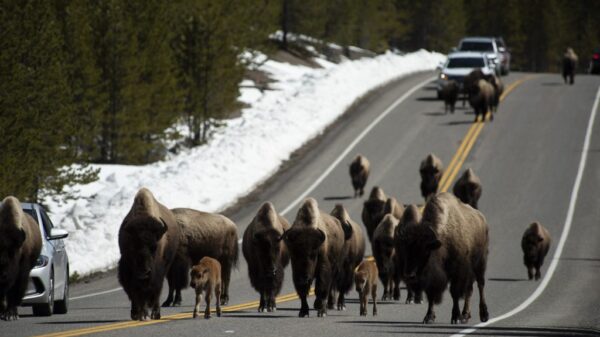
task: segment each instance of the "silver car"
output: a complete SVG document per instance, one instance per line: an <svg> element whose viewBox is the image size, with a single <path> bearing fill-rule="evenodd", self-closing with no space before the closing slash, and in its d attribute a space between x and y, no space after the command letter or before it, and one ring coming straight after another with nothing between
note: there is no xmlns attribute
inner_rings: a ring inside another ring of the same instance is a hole
<svg viewBox="0 0 600 337"><path fill-rule="evenodd" d="M68 232L62 229L54 228L53 224L45 211L41 205L33 203L22 203L23 211L30 215L36 220L39 225L43 243L41 253L37 261L35 266L31 271L25 296L22 302L22 306L32 306L33 314L37 316L49 316L54 313L59 314L64 314L68 312L69 276L69 263L67 253L65 247L64 239L68 236Z"/></svg>

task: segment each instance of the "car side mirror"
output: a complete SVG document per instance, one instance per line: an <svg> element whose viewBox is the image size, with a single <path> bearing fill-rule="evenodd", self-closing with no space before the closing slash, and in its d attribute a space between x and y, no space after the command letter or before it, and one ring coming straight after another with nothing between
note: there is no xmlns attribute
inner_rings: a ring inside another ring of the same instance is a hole
<svg viewBox="0 0 600 337"><path fill-rule="evenodd" d="M54 228L52 230L51 228L50 234L48 239L51 240L55 240L62 239L66 238L69 234L66 230L62 229Z"/></svg>
<svg viewBox="0 0 600 337"><path fill-rule="evenodd" d="M504 47L499 47L498 50L503 53L507 51L506 50Z"/></svg>
<svg viewBox="0 0 600 337"><path fill-rule="evenodd" d="M458 48L456 47L452 47L451 52L457 52L458 50Z"/></svg>

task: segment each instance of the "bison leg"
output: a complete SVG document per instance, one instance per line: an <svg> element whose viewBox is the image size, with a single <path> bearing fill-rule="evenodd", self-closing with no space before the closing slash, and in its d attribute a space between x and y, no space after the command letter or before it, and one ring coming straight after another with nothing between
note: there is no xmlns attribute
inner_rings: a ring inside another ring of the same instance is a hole
<svg viewBox="0 0 600 337"><path fill-rule="evenodd" d="M459 300L459 296L455 294L452 294L452 298L453 304L452 309L451 324L458 324L459 322L460 315Z"/></svg>
<svg viewBox="0 0 600 337"><path fill-rule="evenodd" d="M424 324L431 324L435 322L435 317L436 319L435 313L433 309L434 302L430 300L428 302L428 309L423 321Z"/></svg>
<svg viewBox="0 0 600 337"><path fill-rule="evenodd" d="M276 295L274 290L271 290L268 295L267 300L267 310L268 312L272 312L276 311Z"/></svg>
<svg viewBox="0 0 600 337"><path fill-rule="evenodd" d="M535 265L535 279L536 281L540 279L541 277L541 269L542 261L538 261Z"/></svg>
<svg viewBox="0 0 600 337"><path fill-rule="evenodd" d="M479 273L481 274L477 276L477 281L479 293L480 301L479 308L480 318L481 322L486 322L489 318L489 314L486 302L484 293L485 281L485 277L483 273Z"/></svg>
<svg viewBox="0 0 600 337"><path fill-rule="evenodd" d="M367 312L367 308L366 310L367 304L366 305L367 298L367 294L366 289L363 289L363 290L359 292L359 296L360 308L359 312L360 316L366 316Z"/></svg>
<svg viewBox="0 0 600 337"><path fill-rule="evenodd" d="M316 298L315 303L315 307L317 310L317 317L325 317L327 314L326 300L328 296L331 285L330 275L328 271L322 266L315 284L315 292Z"/></svg>
<svg viewBox="0 0 600 337"><path fill-rule="evenodd" d="M210 289L206 291L205 296L205 300L206 306L204 316L205 319L209 319L211 318L210 305L211 297L212 295Z"/></svg>
<svg viewBox="0 0 600 337"><path fill-rule="evenodd" d="M525 266L527 267L528 277L529 280L532 280L534 276L533 271L533 266L529 265Z"/></svg>
<svg viewBox="0 0 600 337"><path fill-rule="evenodd" d="M221 275L222 283L221 304L226 305L228 305L227 304L229 300L229 292L228 292L232 267L230 262L228 260L226 263L222 263L222 270Z"/></svg>
<svg viewBox="0 0 600 337"><path fill-rule="evenodd" d="M152 309L150 318L152 319L156 319L157 320L161 318L159 299L158 297L160 293L159 291L158 295L155 296L150 303L152 303Z"/></svg>
<svg viewBox="0 0 600 337"><path fill-rule="evenodd" d="M400 277L399 273L395 271L394 273L393 282L393 298L395 301L399 301L401 297L400 290Z"/></svg>
<svg viewBox="0 0 600 337"><path fill-rule="evenodd" d="M333 310L335 305L337 292L332 288L329 293L327 301L327 309L332 310ZM316 307L315 309L317 309Z"/></svg>
<svg viewBox="0 0 600 337"><path fill-rule="evenodd" d="M260 293L260 299L259 303L258 312L263 312L265 311L266 303L266 293L263 289Z"/></svg>
<svg viewBox="0 0 600 337"><path fill-rule="evenodd" d="M471 315L470 302L473 290L473 282L471 281L470 280L469 285L467 291L465 295L464 303L460 321L464 324L468 323L468 322L471 317Z"/></svg>
<svg viewBox="0 0 600 337"><path fill-rule="evenodd" d="M217 317L221 317L222 312L221 307L220 294L221 296L221 285L217 285L214 290L215 292L216 309Z"/></svg>
<svg viewBox="0 0 600 337"><path fill-rule="evenodd" d="M337 310L342 311L346 310L345 301L345 296L343 292L339 292L337 304Z"/></svg>
<svg viewBox="0 0 600 337"><path fill-rule="evenodd" d="M373 316L377 316L377 286L375 283L371 288L371 296L373 303ZM365 316L366 314L367 307L368 301L367 297L365 294Z"/></svg>
<svg viewBox="0 0 600 337"><path fill-rule="evenodd" d="M309 306L307 301L308 291L308 286L304 287L297 287L297 292L299 297L301 301L301 306L299 314L299 317L308 317L309 315Z"/></svg>
<svg viewBox="0 0 600 337"><path fill-rule="evenodd" d="M200 309L200 305L202 298L202 292L198 290L196 290L195 304L193 312L193 318L196 318L198 313Z"/></svg>

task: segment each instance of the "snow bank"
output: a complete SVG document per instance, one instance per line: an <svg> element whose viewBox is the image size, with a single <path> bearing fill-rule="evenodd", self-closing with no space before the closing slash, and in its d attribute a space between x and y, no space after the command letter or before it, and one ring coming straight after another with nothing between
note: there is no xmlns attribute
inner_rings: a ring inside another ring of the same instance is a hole
<svg viewBox="0 0 600 337"><path fill-rule="evenodd" d="M149 188L160 202L170 207L189 207L207 211L220 211L254 189L259 184L273 174L292 152L317 135L345 111L356 99L382 84L414 72L433 69L444 59L443 55L422 50L401 56L390 53L371 58L334 64L322 59L316 59L323 68L317 69L269 61L259 67L276 81L270 86L275 90L260 91L249 87L245 81L240 90L240 100L250 106L242 111L241 117L227 121L226 126L218 130L208 144L184 152L165 161L143 166L95 165L101 169L99 181L77 187L82 197L62 205L47 199L55 224L69 231L67 246L72 271L82 275L115 267L119 257L117 238L120 222L128 211L136 191L143 186Z"/></svg>

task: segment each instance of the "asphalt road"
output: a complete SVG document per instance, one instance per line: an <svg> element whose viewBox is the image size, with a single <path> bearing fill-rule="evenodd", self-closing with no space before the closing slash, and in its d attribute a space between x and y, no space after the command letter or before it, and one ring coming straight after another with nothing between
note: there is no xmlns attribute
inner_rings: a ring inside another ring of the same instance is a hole
<svg viewBox="0 0 600 337"><path fill-rule="evenodd" d="M285 169L249 197L230 215L238 225L241 234L262 202L271 200L278 210L291 209L284 215L292 222L297 208L294 201L305 194L316 198L322 210L329 212L337 202L343 204L358 223L364 199L352 199L352 189L348 173L348 165L357 152L366 155L373 166L367 189L377 185L404 203L421 203L418 170L420 160L433 151L448 165L459 149L465 149L465 161L456 161L460 173L471 166L482 180L483 190L480 206L490 225L490 250L487 275L486 296L492 320L520 306L543 284L548 284L533 302L514 315L475 330L471 335L512 336L583 336L600 335L600 228L597 221L600 217L600 131L592 132L585 167L575 203L572 199L591 111L600 83L600 77L578 76L574 86L565 86L557 74L530 74L514 73L504 78L505 84L520 83L505 98L494 121L481 127L473 127L471 108L458 108L455 114L443 114L443 102L434 99L435 93L431 84L418 88L362 136L362 132L399 98L431 77L431 72L408 77L379 90L357 104L319 139L297 153ZM89 333L104 336L206 336L232 335L245 336L354 336L380 335L431 336L456 334L478 322L477 295L473 297L473 318L469 324L450 326L451 298L446 292L443 304L436 308L437 320L432 326L421 324L427 305L404 304L405 290L400 302L380 302L378 317L360 317L356 292L350 292L347 311L329 311L326 318L318 318L312 309L310 318L298 319L299 301L294 299L279 303L276 313L257 313L255 305L233 307L221 317L208 320L191 318L193 296L189 288L184 294L183 307L162 309L164 320L139 324L129 321L129 301L119 286L114 272L71 288L71 306L68 314L49 317L32 317L30 308L20 308L21 318L18 322L0 322L0 336L29 336L56 333L51 336L73 336ZM553 275L544 282L528 282L520 248L520 238L526 226L536 220L544 224L553 236L553 243L542 273L543 278L553 260L556 265ZM233 274L230 288L231 306L257 301L258 295L249 285L245 260L241 256L239 268ZM570 206L573 212L568 235L558 258L553 259L566 223ZM294 294L289 266L281 295ZM599 130L600 119L596 119L592 130ZM467 134L469 142L461 143ZM318 180L313 190L306 191Z"/></svg>

